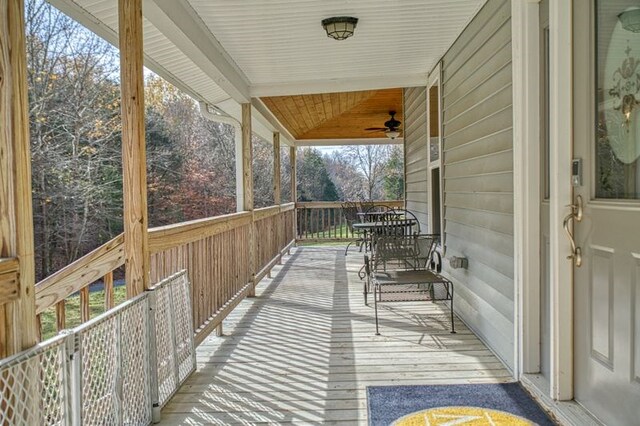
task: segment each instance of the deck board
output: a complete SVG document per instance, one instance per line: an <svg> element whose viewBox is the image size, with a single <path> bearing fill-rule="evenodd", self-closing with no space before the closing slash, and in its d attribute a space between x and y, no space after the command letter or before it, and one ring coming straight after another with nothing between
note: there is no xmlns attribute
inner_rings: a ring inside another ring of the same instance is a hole
<svg viewBox="0 0 640 426"><path fill-rule="evenodd" d="M243 301L224 322L225 337L208 337L197 350L198 369L162 411L162 424L367 424L366 385L470 383L503 382L513 380L502 364L462 322L456 320L457 334L450 334L447 308L430 302L386 303L380 307L380 336L376 336L373 307L363 305L362 284L357 275L362 256L353 250L346 258L342 249L330 247L304 247L295 249L282 266L275 267L272 279L264 279L257 288L257 297Z"/></svg>

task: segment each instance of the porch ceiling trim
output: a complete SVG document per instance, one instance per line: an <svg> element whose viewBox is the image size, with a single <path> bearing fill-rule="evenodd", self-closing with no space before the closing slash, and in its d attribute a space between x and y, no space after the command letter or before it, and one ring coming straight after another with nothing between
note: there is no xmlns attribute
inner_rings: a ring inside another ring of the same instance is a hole
<svg viewBox="0 0 640 426"><path fill-rule="evenodd" d="M112 45L117 47L119 42L117 32L90 13L72 0L46 0L59 10L96 34ZM199 101L204 101L203 97L192 89L192 88L174 75L158 62L151 58L148 54L144 53L144 64L150 69L184 93Z"/></svg>
<svg viewBox="0 0 640 426"><path fill-rule="evenodd" d="M249 103L251 98L248 79L237 66L190 6L182 1L168 0L146 0L144 6L144 15L156 28L161 28L164 35L188 56L221 88L235 100L240 103Z"/></svg>
<svg viewBox="0 0 640 426"><path fill-rule="evenodd" d="M354 145L396 145L403 144L404 139L401 136L395 139L391 139L384 137L386 138L367 138L345 139L301 139L295 141L295 147L320 146L331 146Z"/></svg>
<svg viewBox="0 0 640 426"><path fill-rule="evenodd" d="M258 97L287 96L314 94L389 89L401 87L418 87L426 85L428 73L424 73L363 78L351 78L292 82L284 84L255 84L251 85L251 97Z"/></svg>

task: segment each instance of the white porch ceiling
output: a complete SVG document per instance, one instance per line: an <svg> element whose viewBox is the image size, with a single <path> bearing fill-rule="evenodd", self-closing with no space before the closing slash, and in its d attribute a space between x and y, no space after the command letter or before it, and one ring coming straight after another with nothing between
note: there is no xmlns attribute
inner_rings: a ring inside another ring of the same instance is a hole
<svg viewBox="0 0 640 426"><path fill-rule="evenodd" d="M293 143L293 138L266 108L260 108L257 97L378 89L424 85L427 74L486 0L155 0L143 0L145 65L196 99L216 106L234 118L239 119L239 103L254 100L254 132L269 141L273 130L284 134L283 143ZM117 45L117 0L48 0L55 6L111 43ZM324 17L348 15L360 18L354 37L340 42L327 38L320 23Z"/></svg>
<svg viewBox="0 0 640 426"><path fill-rule="evenodd" d="M348 90L344 82L358 85L358 81L365 81L368 87L357 87L350 90L361 90L413 86L425 83L427 74L484 2L480 0L283 0L274 1L254 0L233 1L223 0L187 0L198 16L249 80L252 96L272 96L336 91L336 86ZM353 37L340 42L328 38L320 24L323 18L346 15L357 17L359 21Z"/></svg>

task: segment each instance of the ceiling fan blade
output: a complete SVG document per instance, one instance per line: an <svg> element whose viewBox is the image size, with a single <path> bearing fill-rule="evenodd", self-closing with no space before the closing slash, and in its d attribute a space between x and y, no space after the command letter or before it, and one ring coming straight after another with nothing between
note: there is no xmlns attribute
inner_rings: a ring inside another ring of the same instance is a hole
<svg viewBox="0 0 640 426"><path fill-rule="evenodd" d="M366 128L363 130L368 131L386 131L387 129L388 128L373 127L371 128Z"/></svg>

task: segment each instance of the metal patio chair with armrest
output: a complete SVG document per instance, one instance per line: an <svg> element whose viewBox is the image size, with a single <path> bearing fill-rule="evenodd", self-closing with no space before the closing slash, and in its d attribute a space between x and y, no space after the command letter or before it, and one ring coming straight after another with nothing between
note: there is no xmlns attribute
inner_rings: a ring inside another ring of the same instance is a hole
<svg viewBox="0 0 640 426"><path fill-rule="evenodd" d="M375 243L373 257L366 260L365 268L370 272L365 283L365 304L367 294L373 289L376 324L376 334L379 335L378 310L378 304L386 302L431 301L450 301L450 309L451 332L455 333L453 305L453 283L429 268L438 236L429 234L414 234L412 235L397 235L379 236Z"/></svg>

